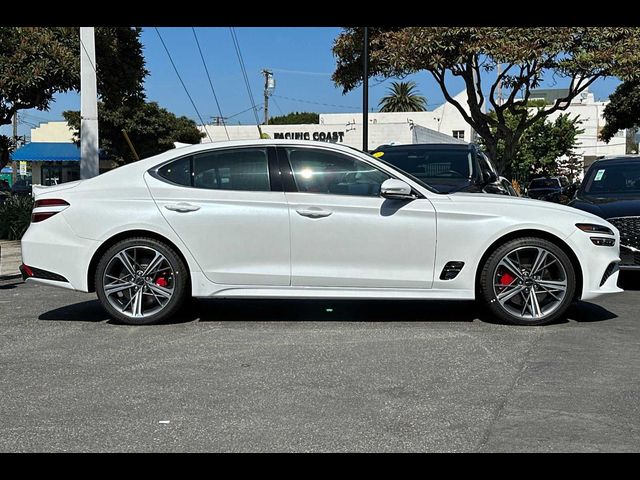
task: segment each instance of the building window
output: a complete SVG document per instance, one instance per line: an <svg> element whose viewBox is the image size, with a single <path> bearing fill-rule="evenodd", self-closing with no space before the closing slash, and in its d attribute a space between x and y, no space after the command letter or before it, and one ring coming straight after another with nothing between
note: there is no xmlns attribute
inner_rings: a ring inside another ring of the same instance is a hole
<svg viewBox="0 0 640 480"><path fill-rule="evenodd" d="M464 140L464 130L453 130L452 133L453 138Z"/></svg>

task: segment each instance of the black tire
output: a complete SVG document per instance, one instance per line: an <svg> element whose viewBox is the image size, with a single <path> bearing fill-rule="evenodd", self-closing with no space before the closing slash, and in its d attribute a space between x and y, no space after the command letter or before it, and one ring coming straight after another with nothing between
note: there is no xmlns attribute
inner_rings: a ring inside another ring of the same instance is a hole
<svg viewBox="0 0 640 480"><path fill-rule="evenodd" d="M519 325L544 325L565 317L567 311L574 299L576 290L576 276L574 266L565 252L555 244L545 239L537 237L525 237L511 240L496 248L483 264L479 279L479 300L483 302L493 316L504 322ZM553 310L547 314L543 314L535 318L515 315L498 301L494 285L498 266L503 258L512 251L524 247L540 247L553 254L561 265L566 275L566 289L561 301L557 302Z"/></svg>
<svg viewBox="0 0 640 480"><path fill-rule="evenodd" d="M155 239L146 237L136 237L120 241L109 248L101 257L96 268L95 279L96 293L102 305L111 317L119 322L132 325L145 325L156 324L168 320L176 314L190 295L190 281L188 269L181 257L170 247L164 243ZM115 308L108 299L104 289L104 278L105 270L112 258L124 249L133 247L150 247L163 255L169 264L173 292L171 298L158 312L142 317L132 317Z"/></svg>

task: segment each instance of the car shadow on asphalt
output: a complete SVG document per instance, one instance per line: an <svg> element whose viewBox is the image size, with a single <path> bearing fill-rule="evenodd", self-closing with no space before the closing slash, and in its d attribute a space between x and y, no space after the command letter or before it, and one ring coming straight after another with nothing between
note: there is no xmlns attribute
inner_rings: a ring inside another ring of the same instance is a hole
<svg viewBox="0 0 640 480"><path fill-rule="evenodd" d="M198 299L192 301L176 315L170 324L178 324L196 321L206 322L223 321L227 322L238 321L284 322L307 321L375 322L472 322L477 320L486 323L501 324L478 304L472 301L379 300L327 300L293 299ZM109 319L107 313L96 299L61 307L41 314L38 319L48 321L106 322L112 324L119 323ZM614 319L617 315L598 305L585 302L579 302L570 308L567 319L555 323L565 323L572 320L578 322L596 322Z"/></svg>

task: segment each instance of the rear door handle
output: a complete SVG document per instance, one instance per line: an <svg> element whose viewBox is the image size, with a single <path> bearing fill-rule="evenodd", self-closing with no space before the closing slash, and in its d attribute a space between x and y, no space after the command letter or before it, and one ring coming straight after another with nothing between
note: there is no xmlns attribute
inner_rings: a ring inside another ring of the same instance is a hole
<svg viewBox="0 0 640 480"><path fill-rule="evenodd" d="M310 207L306 208L296 209L296 211L299 215L311 218L321 218L330 216L333 212L317 207Z"/></svg>
<svg viewBox="0 0 640 480"><path fill-rule="evenodd" d="M182 213L193 212L199 210L201 206L194 205L189 203L182 202L175 204L169 204L165 205L166 210L174 211Z"/></svg>

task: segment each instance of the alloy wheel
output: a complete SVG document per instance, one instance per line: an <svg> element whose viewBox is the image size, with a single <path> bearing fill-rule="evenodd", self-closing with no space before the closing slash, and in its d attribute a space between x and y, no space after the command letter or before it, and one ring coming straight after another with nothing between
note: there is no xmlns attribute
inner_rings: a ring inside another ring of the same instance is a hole
<svg viewBox="0 0 640 480"><path fill-rule="evenodd" d="M567 273L562 263L554 253L542 247L536 246L524 246L512 250L502 257L498 263L493 273L493 287L496 301L507 313L525 320L537 320L550 315L560 307L566 295L568 287Z"/></svg>
<svg viewBox="0 0 640 480"><path fill-rule="evenodd" d="M163 310L169 303L174 295L175 283L173 268L165 256L156 249L146 246L133 246L121 250L111 257L104 271L103 280L103 292L110 304L118 311L127 317L136 318L142 318L149 317Z"/></svg>

